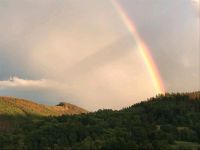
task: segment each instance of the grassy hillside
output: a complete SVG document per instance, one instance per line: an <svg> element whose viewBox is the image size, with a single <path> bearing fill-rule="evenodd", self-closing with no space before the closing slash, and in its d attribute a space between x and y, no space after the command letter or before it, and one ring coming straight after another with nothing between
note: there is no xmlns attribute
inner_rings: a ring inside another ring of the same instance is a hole
<svg viewBox="0 0 200 150"><path fill-rule="evenodd" d="M12 130L4 132L0 132L0 149L28 149L33 150L42 149L47 150L51 149L64 150L141 150L200 150L200 92L194 92L196 93L172 94L161 95L151 98L144 102L139 103L119 111L107 110L100 110L96 112L71 116L67 115L59 116L50 116L35 118L25 117L19 122L17 127ZM60 106L65 105L61 103Z"/></svg>
<svg viewBox="0 0 200 150"><path fill-rule="evenodd" d="M78 114L87 112L87 111L81 108L71 104L65 103L60 103L59 105L55 106L48 106L35 103L27 100L15 98L13 97L0 97L0 115L23 115L23 116L27 115L31 115L48 116L57 116L65 114Z"/></svg>

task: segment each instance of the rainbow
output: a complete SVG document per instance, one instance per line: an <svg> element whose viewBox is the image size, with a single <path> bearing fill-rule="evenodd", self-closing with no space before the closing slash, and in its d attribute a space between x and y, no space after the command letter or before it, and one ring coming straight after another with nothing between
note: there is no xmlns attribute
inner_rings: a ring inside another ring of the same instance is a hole
<svg viewBox="0 0 200 150"><path fill-rule="evenodd" d="M143 59L149 73L151 77L155 90L157 94L164 94L165 92L165 88L162 80L158 69L155 63L151 54L151 50L150 50L142 39L139 35L137 31L136 27L134 23L125 11L117 1L118 0L111 0L111 1L113 5L117 11L122 20L134 38L135 42L136 41L138 49Z"/></svg>

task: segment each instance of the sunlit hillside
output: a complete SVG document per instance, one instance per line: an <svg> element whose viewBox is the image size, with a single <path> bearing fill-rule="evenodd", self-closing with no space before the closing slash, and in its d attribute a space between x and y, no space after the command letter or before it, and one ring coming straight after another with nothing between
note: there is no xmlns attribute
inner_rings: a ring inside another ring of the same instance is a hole
<svg viewBox="0 0 200 150"><path fill-rule="evenodd" d="M50 116L57 116L65 114L75 114L86 113L87 111L81 108L71 104L67 103L61 103L56 106L50 106L38 104L29 100L20 99L12 97L0 97L0 115L24 115L31 115Z"/></svg>

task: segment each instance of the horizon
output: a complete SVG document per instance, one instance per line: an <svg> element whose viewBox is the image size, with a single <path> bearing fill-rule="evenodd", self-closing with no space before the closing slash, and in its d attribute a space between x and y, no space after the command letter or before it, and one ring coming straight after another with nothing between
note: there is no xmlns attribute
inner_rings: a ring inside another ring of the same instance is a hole
<svg viewBox="0 0 200 150"><path fill-rule="evenodd" d="M76 105L90 111L94 111L100 109L121 109L147 99L161 93L200 91L200 69L199 35L200 13L199 0L156 1L154 0L148 1L112 0L108 1L104 0L100 1L89 0L83 1L79 0L75 1L56 1L52 0L36 1L31 0L18 2L8 1L0 1L0 18L1 22L0 27L0 95L11 96L33 100L38 103L52 105L54 105L62 101Z"/></svg>

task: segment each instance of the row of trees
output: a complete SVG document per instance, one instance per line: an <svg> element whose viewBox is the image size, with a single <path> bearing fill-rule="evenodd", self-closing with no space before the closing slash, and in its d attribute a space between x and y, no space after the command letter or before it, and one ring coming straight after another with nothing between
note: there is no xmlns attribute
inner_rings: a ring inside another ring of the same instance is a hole
<svg viewBox="0 0 200 150"><path fill-rule="evenodd" d="M44 149L48 150L52 149L65 150L117 150L125 149L138 150L171 150L188 149L191 147L179 146L176 141L181 141L193 143L200 143L200 99L195 100L184 94L170 94L163 96L163 95L152 98L145 102L140 103L119 111L105 110L100 110L94 113L71 116L47 117L40 117L32 116L20 118L21 121L17 122L15 128L9 132L0 133L0 149L30 149L35 150ZM198 144L196 144L196 150L198 149ZM194 150L195 145L190 149Z"/></svg>

